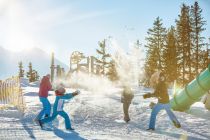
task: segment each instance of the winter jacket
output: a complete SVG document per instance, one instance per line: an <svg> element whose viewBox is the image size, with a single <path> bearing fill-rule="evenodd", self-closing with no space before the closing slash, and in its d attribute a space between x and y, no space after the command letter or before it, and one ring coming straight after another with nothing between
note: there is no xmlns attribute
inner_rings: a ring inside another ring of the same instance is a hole
<svg viewBox="0 0 210 140"><path fill-rule="evenodd" d="M50 82L50 79L46 76L44 76L41 81L39 89L39 97L43 97L47 98L48 96L48 91L51 90L52 86Z"/></svg>
<svg viewBox="0 0 210 140"><path fill-rule="evenodd" d="M63 111L63 109L65 101L66 100L70 99L74 97L72 93L68 93L66 94L62 94L64 95L60 94L60 95L56 94L56 97L53 108L53 112L56 112Z"/></svg>
<svg viewBox="0 0 210 140"><path fill-rule="evenodd" d="M169 103L169 96L167 91L167 87L165 82L160 82L156 85L155 92L154 90L153 96L158 98L158 103L160 103L164 104Z"/></svg>
<svg viewBox="0 0 210 140"><path fill-rule="evenodd" d="M122 103L126 103L130 104L134 96L133 92L129 89L124 89L121 96L121 101Z"/></svg>

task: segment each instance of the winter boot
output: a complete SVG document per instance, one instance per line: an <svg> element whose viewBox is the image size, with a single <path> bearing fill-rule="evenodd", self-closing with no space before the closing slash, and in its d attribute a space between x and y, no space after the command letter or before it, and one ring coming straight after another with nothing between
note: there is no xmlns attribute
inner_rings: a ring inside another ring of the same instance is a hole
<svg viewBox="0 0 210 140"><path fill-rule="evenodd" d="M154 131L156 129L152 128L148 128L147 131Z"/></svg>
<svg viewBox="0 0 210 140"><path fill-rule="evenodd" d="M39 124L42 129L43 127L43 125L39 119L38 122L38 126Z"/></svg>
<svg viewBox="0 0 210 140"><path fill-rule="evenodd" d="M76 130L74 128L70 127L70 128L65 129L71 131Z"/></svg>
<svg viewBox="0 0 210 140"><path fill-rule="evenodd" d="M181 126L181 124L176 122L176 121L173 120L173 123L176 128L180 128Z"/></svg>
<svg viewBox="0 0 210 140"><path fill-rule="evenodd" d="M124 120L127 124L130 120L130 118L124 118Z"/></svg>
<svg viewBox="0 0 210 140"><path fill-rule="evenodd" d="M47 113L44 117L44 118L48 118L49 116Z"/></svg>

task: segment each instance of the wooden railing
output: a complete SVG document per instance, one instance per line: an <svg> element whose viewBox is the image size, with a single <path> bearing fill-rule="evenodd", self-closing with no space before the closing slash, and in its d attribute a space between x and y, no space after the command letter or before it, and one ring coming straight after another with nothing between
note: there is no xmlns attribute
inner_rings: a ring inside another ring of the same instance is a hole
<svg viewBox="0 0 210 140"><path fill-rule="evenodd" d="M25 105L23 97L22 90L20 84L20 79L17 75L16 77L12 77L5 80L0 80L0 109L3 109L7 107L12 105L17 107L21 112L24 112L25 108Z"/></svg>

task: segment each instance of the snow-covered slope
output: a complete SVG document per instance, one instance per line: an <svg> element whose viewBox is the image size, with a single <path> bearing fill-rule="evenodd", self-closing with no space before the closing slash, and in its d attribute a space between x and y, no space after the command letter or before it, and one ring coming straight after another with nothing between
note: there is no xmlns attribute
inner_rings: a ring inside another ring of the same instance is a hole
<svg viewBox="0 0 210 140"><path fill-rule="evenodd" d="M204 140L210 139L210 113L204 109L202 103L195 103L187 113L183 112L174 112L182 125L182 129L178 129L173 126L168 117L164 111L160 112L157 118L156 129L154 132L149 132L145 130L148 128L149 119L151 111L148 106L149 103L155 99L144 100L141 95L151 89L139 88L135 88L135 97L130 107L130 113L131 121L127 124L122 121L123 116L122 109L122 105L120 102L120 93L121 89L110 89L110 90L94 92L81 90L81 94L65 104L65 111L69 114L72 121L72 125L76 130L71 132L65 130L64 121L63 119L59 117L51 124L46 124L44 130L40 129L32 120L41 108L41 103L40 103L37 95L38 89L37 87L24 87L24 97L27 107L24 117L12 115L12 109L4 110L9 115L3 115L3 111L0 114L1 123L0 128L0 139L4 139L8 138L13 139L67 139L78 140L82 139L109 140L124 140L155 139L159 140L162 139L175 139ZM54 101L54 93L50 92L49 100L52 104ZM69 93L74 89L68 89Z"/></svg>
<svg viewBox="0 0 210 140"><path fill-rule="evenodd" d="M8 77L12 75L17 75L18 73L18 62L22 61L23 62L23 66L25 71L28 71L28 66L29 62L32 62L33 68L38 71L38 72L41 76L46 74L50 72L50 66L51 56L42 50L38 48L34 48L23 50L25 51L17 52L12 52L2 47L0 47L0 79L3 79ZM60 65L66 69L67 70L68 70L68 66L56 59L55 58L55 63L56 65Z"/></svg>

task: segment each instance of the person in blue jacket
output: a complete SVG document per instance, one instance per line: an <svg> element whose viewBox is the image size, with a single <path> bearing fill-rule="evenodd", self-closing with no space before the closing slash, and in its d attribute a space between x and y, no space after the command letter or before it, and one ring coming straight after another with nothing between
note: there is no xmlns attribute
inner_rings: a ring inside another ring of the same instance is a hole
<svg viewBox="0 0 210 140"><path fill-rule="evenodd" d="M70 119L68 115L63 109L64 104L65 100L71 99L72 98L80 93L80 91L78 91L78 90L72 93L66 93L65 95L65 89L64 87L60 87L55 91L56 97L53 108L53 112L52 116L44 119L39 120L39 123L42 129L43 124L46 123L53 121L57 116L58 115L59 115L65 119L65 126L67 130L74 130L71 126L71 124Z"/></svg>

